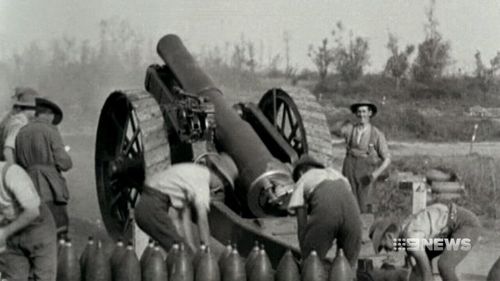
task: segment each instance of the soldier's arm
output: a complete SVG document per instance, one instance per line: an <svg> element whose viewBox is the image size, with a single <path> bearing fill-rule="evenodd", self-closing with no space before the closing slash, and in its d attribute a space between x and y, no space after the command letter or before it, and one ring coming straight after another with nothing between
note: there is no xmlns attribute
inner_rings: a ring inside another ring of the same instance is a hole
<svg viewBox="0 0 500 281"><path fill-rule="evenodd" d="M418 281L433 281L432 273L432 269L430 261L427 256L425 250L418 248L416 249L406 249L407 257L411 266L411 271L409 280ZM420 225L410 222L403 236L406 238L414 238L423 239L426 237L426 233L420 229ZM411 258L415 261L414 266L411 262Z"/></svg>
<svg viewBox="0 0 500 281"><path fill-rule="evenodd" d="M59 170L63 171L67 171L71 169L73 164L70 155L65 151L64 146L60 133L56 130L53 131L51 131L51 146L54 156L54 160L56 165Z"/></svg>
<svg viewBox="0 0 500 281"><path fill-rule="evenodd" d="M182 210L182 223L184 231L184 238L187 242L189 246L189 247L193 253L196 253L197 249L196 248L196 244L194 240L194 237L192 229L191 214L191 207L187 203Z"/></svg>
<svg viewBox="0 0 500 281"><path fill-rule="evenodd" d="M5 241L8 237L24 228L40 215L39 209L40 205L40 199L35 189L32 181L28 174L23 169L16 165L10 167L6 174L6 181L7 187L12 193L22 210L18 217L13 221L0 229L0 243L5 243Z"/></svg>
<svg viewBox="0 0 500 281"><path fill-rule="evenodd" d="M200 241L208 245L210 244L210 231L208 221L208 216L207 212L206 207L199 203L195 203L195 207L197 214L198 222L198 226Z"/></svg>
<svg viewBox="0 0 500 281"><path fill-rule="evenodd" d="M20 130L24 125L25 124L17 123L13 123L6 127L6 137L4 141L4 147L3 152L6 162L11 163L16 163L15 148L16 138Z"/></svg>
<svg viewBox="0 0 500 281"><path fill-rule="evenodd" d="M372 172L372 177L374 181L387 169L391 162L391 158L389 150L387 141L383 133L379 133L379 135L378 140L376 144L376 148L377 152L382 160L383 160L381 164Z"/></svg>
<svg viewBox="0 0 500 281"><path fill-rule="evenodd" d="M431 264L425 252L426 251L417 250L413 251L407 251L408 254L415 259L416 263L416 265L412 267L412 269L409 280L412 281L433 281Z"/></svg>
<svg viewBox="0 0 500 281"><path fill-rule="evenodd" d="M40 215L39 209L39 205L38 207L32 207L24 208L23 210L18 217L18 218L13 221L7 225L1 228L0 229L0 237L7 239L9 237L13 234L21 230L27 226Z"/></svg>
<svg viewBox="0 0 500 281"><path fill-rule="evenodd" d="M4 156L7 163L15 163L15 160L14 149L10 147L5 147L3 151Z"/></svg>

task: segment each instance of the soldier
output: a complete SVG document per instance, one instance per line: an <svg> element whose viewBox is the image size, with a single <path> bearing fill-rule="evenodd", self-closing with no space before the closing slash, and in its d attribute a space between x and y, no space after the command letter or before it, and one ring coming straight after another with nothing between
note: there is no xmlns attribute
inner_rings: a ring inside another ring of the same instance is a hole
<svg viewBox="0 0 500 281"><path fill-rule="evenodd" d="M4 279L15 281L27 281L29 273L33 274L34 280L47 281L56 281L57 248L55 224L49 210L41 201L39 196L29 175L18 165L0 161L1 178L0 183L0 271Z"/></svg>
<svg viewBox="0 0 500 281"><path fill-rule="evenodd" d="M15 101L12 109L1 122L0 127L0 146L1 150L0 157L0 161L6 161L13 164L15 161L15 140L18 133L21 128L28 124L29 120L32 119L35 114L36 103L35 102L35 98L38 94L36 91L30 88L23 88L19 87L15 89L15 94L13 97Z"/></svg>
<svg viewBox="0 0 500 281"><path fill-rule="evenodd" d="M63 115L62 110L54 103L49 100L42 98L36 98L36 118L31 122L19 131L16 141L16 155L17 161L30 175L42 199L47 205L53 214L56 225L59 238L63 238L67 235L69 222L69 217L67 211L67 204L69 200L69 192L64 178L62 173L72 168L72 161L63 144L62 138L56 126L62 121Z"/></svg>
<svg viewBox="0 0 500 281"><path fill-rule="evenodd" d="M439 255L438 266L439 272L443 281L453 281L458 280L455 270L457 265L463 260L473 246L477 243L481 230L481 226L479 220L475 214L468 210L452 203L448 204L437 203L431 205L419 212L410 216L400 223L394 218L383 218L376 221L372 226L370 230L369 235L373 242L374 249L377 254L380 250L392 251L397 250L395 247L395 239L406 239L410 238L425 239L439 238L446 239L457 239L449 242L443 241L442 245L442 249L428 248L406 249L407 255L414 258L416 262L412 269L410 280L432 280L432 260ZM452 243L459 243L457 248L447 248L446 245ZM459 239L467 244L460 245ZM463 239L470 239L468 242Z"/></svg>
<svg viewBox="0 0 500 281"><path fill-rule="evenodd" d="M187 242L193 252L197 250L191 227L191 209L194 209L197 219L200 241L208 245L210 241L210 233L207 215L210 205L210 193L214 190L219 190L228 184L234 187L234 181L238 173L236 165L227 154L223 153L208 156L208 166L192 163L183 163L175 164L163 171L158 172L145 180L145 185L140 200L135 209L135 215L137 223L142 230L159 242L164 249L169 249L174 242ZM174 212L169 216L169 207L173 208Z"/></svg>
<svg viewBox="0 0 500 281"><path fill-rule="evenodd" d="M362 228L360 212L347 180L341 173L331 168L327 168L309 155L303 155L294 165L293 177L297 185L289 199L288 208L294 211L297 217L298 229L298 236L303 257L307 257L311 251L315 250L320 258L324 258L332 246L334 239L337 239L337 247L342 248L353 269L357 268L357 261L361 246L361 235Z"/></svg>
<svg viewBox="0 0 500 281"><path fill-rule="evenodd" d="M374 207L375 202L371 199L373 186L377 179L390 164L391 160L387 142L383 133L377 128L369 123L371 118L375 116L377 112L377 108L373 103L366 101L352 104L351 110L358 118L359 122L355 125L351 125L346 134L347 153L343 165L342 173L349 181L357 200L362 213L371 212L369 206Z"/></svg>

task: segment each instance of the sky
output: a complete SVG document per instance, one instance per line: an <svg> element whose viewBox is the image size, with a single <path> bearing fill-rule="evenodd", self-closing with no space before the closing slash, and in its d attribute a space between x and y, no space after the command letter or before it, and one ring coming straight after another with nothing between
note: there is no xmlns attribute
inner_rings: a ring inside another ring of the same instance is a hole
<svg viewBox="0 0 500 281"><path fill-rule="evenodd" d="M271 54L284 52L283 33L290 33L290 52L292 65L301 68L315 68L306 54L311 44L318 45L324 37L328 37L336 22L340 21L357 36L368 39L370 60L368 71L381 71L389 55L386 45L389 31L400 39L400 45L417 44L424 39L425 8L430 2L422 0L311 0L307 1L291 0L226 0L196 1L146 0L0 0L0 59L9 56L12 52L21 50L33 41L48 43L52 39L68 36L81 40L98 40L99 20L116 18L129 21L132 27L147 38L157 40L167 33L175 33L181 37L190 51L199 52L203 49L238 42L243 34L245 39L254 42L257 48L263 42L263 56L267 58ZM438 29L451 44L451 55L455 62L450 68L452 72L461 69L466 72L474 70L474 55L477 50L481 51L484 61L489 61L500 49L500 0L452 0L438 1L436 5L436 14L439 24Z"/></svg>

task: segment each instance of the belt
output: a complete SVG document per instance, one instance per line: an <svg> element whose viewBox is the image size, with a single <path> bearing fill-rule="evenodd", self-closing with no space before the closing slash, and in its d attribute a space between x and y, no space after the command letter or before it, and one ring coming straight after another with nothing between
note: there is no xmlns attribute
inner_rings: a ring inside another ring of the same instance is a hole
<svg viewBox="0 0 500 281"><path fill-rule="evenodd" d="M28 166L26 170L29 172L40 170L43 171L56 171L57 173L57 169L55 165L49 164L33 164L33 165Z"/></svg>
<svg viewBox="0 0 500 281"><path fill-rule="evenodd" d="M356 157L367 158L369 156L368 151L352 149L348 149L347 151L347 155L350 155Z"/></svg>
<svg viewBox="0 0 500 281"><path fill-rule="evenodd" d="M171 200L169 195L165 193L160 191L161 190L156 189L144 184L143 188L142 193L151 195L156 198L168 200L169 204Z"/></svg>

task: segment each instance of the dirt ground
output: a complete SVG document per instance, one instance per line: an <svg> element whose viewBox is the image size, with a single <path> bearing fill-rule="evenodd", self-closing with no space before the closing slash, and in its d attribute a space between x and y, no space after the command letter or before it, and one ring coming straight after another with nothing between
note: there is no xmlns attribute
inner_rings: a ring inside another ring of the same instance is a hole
<svg viewBox="0 0 500 281"><path fill-rule="evenodd" d="M70 153L73 159L74 167L66 176L71 190L70 214L76 224L71 232L75 235L74 239L77 243L77 250L82 249L86 236L100 232L95 227L96 223L100 224L100 216L96 193L94 167L94 152L95 140L94 136L77 136L63 135L64 140L71 148ZM486 276L492 265L500 255L500 220L491 220L483 222L486 227L479 243L459 266L458 271L462 280L473 281L485 280ZM416 143L391 143L391 150L394 155L406 156L411 155L428 155L439 156L466 155L470 150L470 144L466 143L442 144ZM476 143L473 147L473 153L500 158L500 143ZM332 142L335 155L342 157L345 151L340 139ZM88 227L94 225L94 230Z"/></svg>
<svg viewBox="0 0 500 281"><path fill-rule="evenodd" d="M463 156L472 153L477 153L478 154L492 157L496 159L500 159L500 142L481 142L472 144L464 142L448 143L433 143L411 142L389 142L390 149L393 154L397 156L427 155L434 156ZM333 139L332 144L333 150L335 155L345 155L345 147L342 139Z"/></svg>

